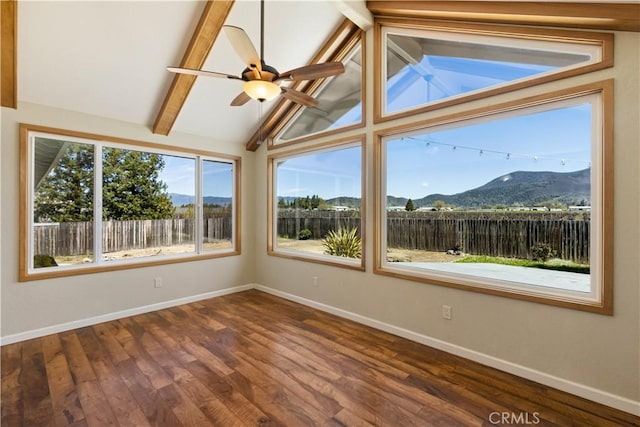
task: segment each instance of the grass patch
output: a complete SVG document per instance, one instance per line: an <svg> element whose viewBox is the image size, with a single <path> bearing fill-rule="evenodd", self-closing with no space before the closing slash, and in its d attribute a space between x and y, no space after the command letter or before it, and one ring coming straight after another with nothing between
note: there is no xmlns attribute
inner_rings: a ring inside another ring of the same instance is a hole
<svg viewBox="0 0 640 427"><path fill-rule="evenodd" d="M546 269L550 270L563 271L586 274L590 274L590 265L580 264L558 259L554 259L544 262L511 258L484 256L485 255L476 256L470 255L454 262L459 263L489 263L524 267Z"/></svg>

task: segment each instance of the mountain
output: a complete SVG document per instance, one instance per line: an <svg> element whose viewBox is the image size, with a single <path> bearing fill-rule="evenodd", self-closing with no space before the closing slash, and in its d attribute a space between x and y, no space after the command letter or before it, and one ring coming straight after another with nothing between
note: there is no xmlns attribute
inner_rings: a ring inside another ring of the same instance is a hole
<svg viewBox="0 0 640 427"><path fill-rule="evenodd" d="M589 204L591 191L590 176L591 169L586 169L569 173L547 172L516 171L501 176L479 187L460 193L452 195L432 194L413 201L416 207L431 206L438 200L459 207L480 207L484 205L511 205L519 203L525 206L533 206L550 201L565 204L575 204L584 199Z"/></svg>
<svg viewBox="0 0 640 427"><path fill-rule="evenodd" d="M179 206L186 205L194 203L194 196L187 195L175 193L169 193L169 196L174 206ZM226 206L231 203L231 197L206 196L202 199L204 204Z"/></svg>
<svg viewBox="0 0 640 427"><path fill-rule="evenodd" d="M479 187L452 195L438 194L431 194L419 199L412 199L415 208L433 206L437 200L461 208L479 208L486 205L492 206L521 204L523 206L535 206L555 202L565 205L577 204L583 201L590 205L591 186L590 179L591 170L588 168L583 170L565 173L544 171L540 172L526 171L515 171L498 177ZM333 206L342 206L359 207L361 203L360 198L348 197L337 197L330 199L326 199L326 203ZM404 207L408 199L404 197L397 197L389 195L387 199L387 206L397 206ZM296 197L278 197L290 204Z"/></svg>

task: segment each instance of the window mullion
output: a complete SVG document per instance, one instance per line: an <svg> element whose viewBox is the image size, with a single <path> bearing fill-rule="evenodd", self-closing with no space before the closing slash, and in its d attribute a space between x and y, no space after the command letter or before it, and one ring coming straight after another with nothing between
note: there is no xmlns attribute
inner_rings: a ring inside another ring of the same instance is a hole
<svg viewBox="0 0 640 427"><path fill-rule="evenodd" d="M194 229L195 251L199 254L203 252L203 193L202 164L203 160L201 156L196 156L195 179L195 190Z"/></svg>
<svg viewBox="0 0 640 427"><path fill-rule="evenodd" d="M100 142L94 145L94 202L93 225L94 237L93 241L94 251L94 262L99 265L103 263L103 257L102 218L102 188L103 179L102 174L103 169L102 160L102 150L103 146Z"/></svg>

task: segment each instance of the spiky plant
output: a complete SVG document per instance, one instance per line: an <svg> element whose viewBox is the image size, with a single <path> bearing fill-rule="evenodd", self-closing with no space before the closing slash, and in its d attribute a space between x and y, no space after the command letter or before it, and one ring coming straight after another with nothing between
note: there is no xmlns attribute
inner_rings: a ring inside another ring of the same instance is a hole
<svg viewBox="0 0 640 427"><path fill-rule="evenodd" d="M360 259L362 254L362 247L361 240L357 233L357 229L353 228L349 230L340 227L337 231L329 231L322 241L322 244L325 248L324 254Z"/></svg>

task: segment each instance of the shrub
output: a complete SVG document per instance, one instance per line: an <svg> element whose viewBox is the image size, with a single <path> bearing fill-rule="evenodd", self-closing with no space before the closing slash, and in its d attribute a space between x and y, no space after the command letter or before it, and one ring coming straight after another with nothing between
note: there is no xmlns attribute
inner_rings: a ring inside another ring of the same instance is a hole
<svg viewBox="0 0 640 427"><path fill-rule="evenodd" d="M557 255L556 251L547 243L538 243L531 247L531 253L534 260L542 262L546 262L549 258L553 258Z"/></svg>
<svg viewBox="0 0 640 427"><path fill-rule="evenodd" d="M42 268L47 267L58 266L53 256L41 254L37 254L35 255L34 256L34 268Z"/></svg>
<svg viewBox="0 0 640 427"><path fill-rule="evenodd" d="M298 235L298 239L301 240L307 240L311 238L312 236L312 232L308 229L303 229L299 231Z"/></svg>
<svg viewBox="0 0 640 427"><path fill-rule="evenodd" d="M322 241L322 244L325 248L324 254L360 259L362 254L362 247L361 240L357 233L357 229L353 228L349 230L341 228L336 231L329 231L329 232Z"/></svg>

